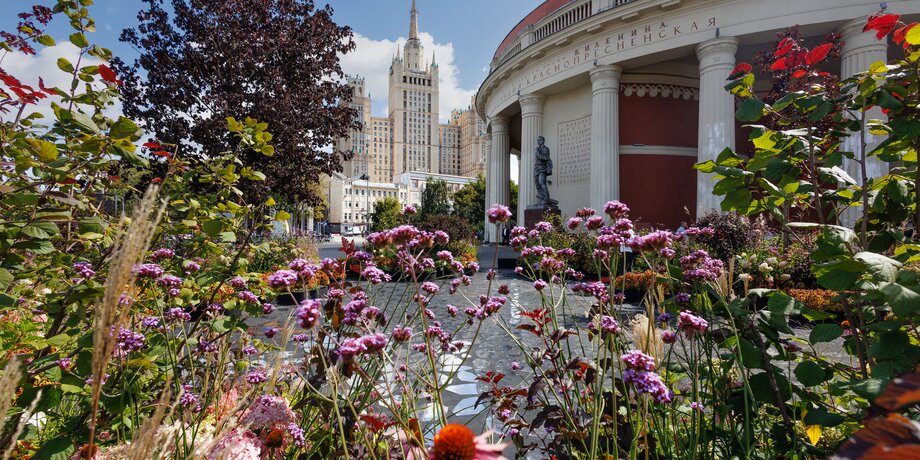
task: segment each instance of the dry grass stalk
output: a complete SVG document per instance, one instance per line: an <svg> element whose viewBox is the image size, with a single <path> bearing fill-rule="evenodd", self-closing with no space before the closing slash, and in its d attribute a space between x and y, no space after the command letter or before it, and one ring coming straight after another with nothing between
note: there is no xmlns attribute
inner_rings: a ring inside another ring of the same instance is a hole
<svg viewBox="0 0 920 460"><path fill-rule="evenodd" d="M21 378L21 366L18 359L14 358L9 360L0 377L0 427L5 426L8 411L16 397L18 384ZM13 441L15 444L15 437Z"/></svg>
<svg viewBox="0 0 920 460"><path fill-rule="evenodd" d="M11 458L13 451L17 444L17 440L22 433L26 425L33 415L38 402L41 400L42 392L39 390L28 408L21 416L15 430L12 434L10 443L6 448L0 457L4 460ZM2 412L5 418L6 411Z"/></svg>
<svg viewBox="0 0 920 460"><path fill-rule="evenodd" d="M663 356L664 345L661 339L661 334L655 325L653 320L650 320L649 317L643 314L637 314L630 324L633 340L636 345L637 349L655 358L657 363L661 363Z"/></svg>
<svg viewBox="0 0 920 460"><path fill-rule="evenodd" d="M160 451L160 455L172 445L174 435L172 431L160 429L165 419L171 415L175 408L175 403L169 404L172 397L171 382L167 380L163 393L157 403L156 408L151 417L146 420L136 432L123 458L127 460L146 460L154 458L154 453Z"/></svg>
<svg viewBox="0 0 920 460"><path fill-rule="evenodd" d="M87 452L93 452L97 413L106 369L115 351L116 343L113 331L127 322L133 297L136 292L134 267L142 262L151 242L158 224L165 210L165 203L159 203L157 199L158 187L152 185L145 193L127 226L117 238L109 265L109 272L102 304L96 308L93 325L92 394L92 412L90 420L90 436Z"/></svg>

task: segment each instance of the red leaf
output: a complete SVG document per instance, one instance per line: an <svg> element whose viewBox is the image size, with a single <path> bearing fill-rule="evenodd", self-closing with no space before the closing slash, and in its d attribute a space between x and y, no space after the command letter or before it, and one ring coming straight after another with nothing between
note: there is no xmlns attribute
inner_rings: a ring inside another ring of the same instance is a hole
<svg viewBox="0 0 920 460"><path fill-rule="evenodd" d="M900 15L892 14L876 14L869 17L867 24L863 31L876 30L877 32L876 37L880 40L893 30L900 18Z"/></svg>
<svg viewBox="0 0 920 460"><path fill-rule="evenodd" d="M803 69L802 69L795 71L792 75L793 78L801 78L807 74L807 71Z"/></svg>
<svg viewBox="0 0 920 460"><path fill-rule="evenodd" d="M780 57L784 55L790 51L793 47L795 45L795 41L791 37L787 37L780 42L774 54L774 57Z"/></svg>
<svg viewBox="0 0 920 460"><path fill-rule="evenodd" d="M833 45L830 43L826 43L816 47L809 52L806 57L806 65L813 66L820 62L824 60L831 49Z"/></svg>
<svg viewBox="0 0 920 460"><path fill-rule="evenodd" d="M123 84L123 81L117 79L117 77L113 70L104 64L100 64L98 67L99 74L103 80L116 85L120 85Z"/></svg>
<svg viewBox="0 0 920 460"><path fill-rule="evenodd" d="M45 86L42 78L40 76L39 81L39 86L40 90L48 94L49 95L53 95L57 94L54 88L49 88Z"/></svg>
<svg viewBox="0 0 920 460"><path fill-rule="evenodd" d="M152 154L160 157L164 157L168 158L172 156L172 154L166 151L161 150L159 151L152 152L154 153Z"/></svg>
<svg viewBox="0 0 920 460"><path fill-rule="evenodd" d="M786 63L786 58L780 58L771 65L770 70L772 71L787 70L788 68L787 61Z"/></svg>
<svg viewBox="0 0 920 460"><path fill-rule="evenodd" d="M733 69L728 78L729 80L733 80L752 72L752 66L747 63L740 63Z"/></svg>
<svg viewBox="0 0 920 460"><path fill-rule="evenodd" d="M77 184L78 182L73 178L68 178L64 180L59 182L59 184L63 184L68 185Z"/></svg>
<svg viewBox="0 0 920 460"><path fill-rule="evenodd" d="M147 148L156 150L160 150L163 148L161 144L154 142L147 142L142 145Z"/></svg>
<svg viewBox="0 0 920 460"><path fill-rule="evenodd" d="M152 185L153 184L158 184L162 183L163 179L159 177L156 177L151 180Z"/></svg>
<svg viewBox="0 0 920 460"><path fill-rule="evenodd" d="M894 32L893 37L895 43L900 44L904 41L906 35L913 27L917 25L917 23L913 23L907 25L900 28Z"/></svg>

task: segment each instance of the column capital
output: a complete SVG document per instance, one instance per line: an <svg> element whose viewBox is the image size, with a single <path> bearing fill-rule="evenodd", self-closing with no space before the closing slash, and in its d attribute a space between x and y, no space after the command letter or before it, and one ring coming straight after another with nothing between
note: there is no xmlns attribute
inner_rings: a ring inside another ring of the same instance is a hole
<svg viewBox="0 0 920 460"><path fill-rule="evenodd" d="M735 57L738 47L739 41L737 37L720 37L699 43L696 47L696 53L701 71L714 67L728 65L734 66Z"/></svg>
<svg viewBox="0 0 920 460"><path fill-rule="evenodd" d="M545 100L545 97L539 94L531 93L532 94L520 95L518 100L521 107L521 112L522 116L535 115L542 115L543 109L543 104Z"/></svg>
<svg viewBox="0 0 920 460"><path fill-rule="evenodd" d="M506 116L495 116L489 118L489 123L492 129L491 131L493 135L498 134L507 134L509 130L509 118Z"/></svg>
<svg viewBox="0 0 920 460"><path fill-rule="evenodd" d="M592 83L592 90L605 89L613 89L615 92L618 88L620 79L622 75L623 71L621 67L616 65L599 65L592 68L589 72L590 79Z"/></svg>
<svg viewBox="0 0 920 460"><path fill-rule="evenodd" d="M865 18L857 18L838 27L837 32L840 33L844 43L841 51L842 57L855 53L863 51L882 50L887 50L888 46L888 36L884 37L880 40L875 37L875 31L863 32L867 19Z"/></svg>

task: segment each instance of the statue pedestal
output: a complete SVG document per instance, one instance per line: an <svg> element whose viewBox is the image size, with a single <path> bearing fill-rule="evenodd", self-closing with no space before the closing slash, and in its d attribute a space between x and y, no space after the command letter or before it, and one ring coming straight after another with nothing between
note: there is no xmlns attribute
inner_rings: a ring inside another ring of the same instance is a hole
<svg viewBox="0 0 920 460"><path fill-rule="evenodd" d="M562 215L558 207L554 205L546 204L548 205L536 205L530 206L525 209L524 221L520 224L524 227L530 229L538 222L545 220L547 215Z"/></svg>

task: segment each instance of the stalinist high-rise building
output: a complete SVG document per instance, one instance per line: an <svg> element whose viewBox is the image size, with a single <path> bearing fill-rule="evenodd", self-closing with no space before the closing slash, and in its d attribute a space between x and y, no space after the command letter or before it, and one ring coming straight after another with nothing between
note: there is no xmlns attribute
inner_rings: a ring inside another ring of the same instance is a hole
<svg viewBox="0 0 920 460"><path fill-rule="evenodd" d="M429 62L419 38L418 13L415 0L412 1L408 40L394 56L389 69L388 88L388 117L371 117L371 97L365 90L364 78L352 75L348 80L353 90L352 107L356 109L363 128L351 133L348 139L340 139L338 149L354 151L354 158L344 164L344 176L355 177L367 174L372 182L399 182L404 173L413 172L473 176L484 169L484 159L479 155L460 154L474 149L478 152L486 142L475 109L455 112L447 124L439 124L439 70L435 54L431 53ZM470 147L471 138L478 145Z"/></svg>

